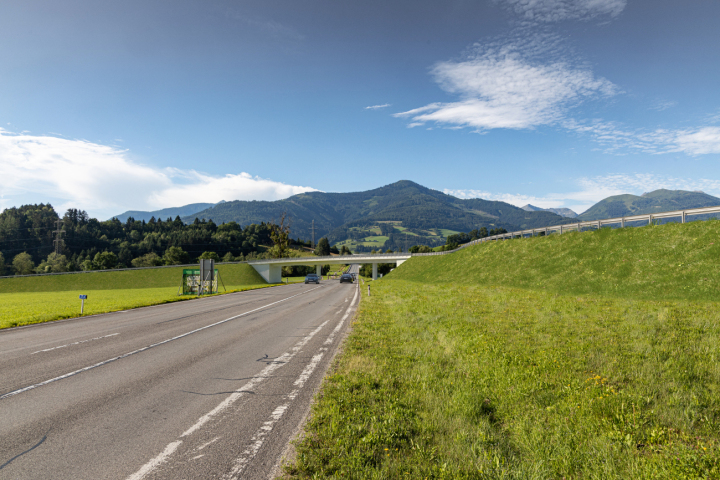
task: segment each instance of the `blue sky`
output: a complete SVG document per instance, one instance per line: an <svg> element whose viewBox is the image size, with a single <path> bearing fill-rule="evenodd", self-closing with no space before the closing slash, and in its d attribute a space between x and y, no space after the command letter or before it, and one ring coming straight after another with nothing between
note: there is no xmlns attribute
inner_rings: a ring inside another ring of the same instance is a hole
<svg viewBox="0 0 720 480"><path fill-rule="evenodd" d="M5 0L0 13L0 208L47 201L61 210L75 206L103 219L130 209L149 210L198 202L241 199L276 199L312 189L341 192L367 190L405 178L460 197L480 197L545 207L568 207L580 212L606 196L665 188L699 190L720 196L720 3L715 0L673 1L596 0L318 1L135 1L113 2Z"/></svg>

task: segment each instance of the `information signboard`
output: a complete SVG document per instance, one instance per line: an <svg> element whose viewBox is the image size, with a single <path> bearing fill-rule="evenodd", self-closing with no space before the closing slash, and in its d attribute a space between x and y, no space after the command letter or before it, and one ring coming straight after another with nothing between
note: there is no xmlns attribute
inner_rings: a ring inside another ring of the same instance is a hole
<svg viewBox="0 0 720 480"><path fill-rule="evenodd" d="M182 295L198 295L201 284L201 273L200 269L183 269L183 286ZM214 274L211 281L206 280L202 285L202 293L208 294L218 292L218 269L214 269Z"/></svg>

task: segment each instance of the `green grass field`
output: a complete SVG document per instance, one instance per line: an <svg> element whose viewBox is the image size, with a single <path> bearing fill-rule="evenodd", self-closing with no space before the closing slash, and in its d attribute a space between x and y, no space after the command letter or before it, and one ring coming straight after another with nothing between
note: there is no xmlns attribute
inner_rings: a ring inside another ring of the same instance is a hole
<svg viewBox="0 0 720 480"><path fill-rule="evenodd" d="M720 312L715 284L720 258L713 241L720 235L720 221L617 230L492 243L473 247L451 255L412 259L372 286L372 297L364 296L352 332L317 400L295 463L286 470L294 478L393 478L564 479L720 478Z"/></svg>
<svg viewBox="0 0 720 480"><path fill-rule="evenodd" d="M120 271L107 271L68 275L10 278L0 279L0 328L5 328L79 316L80 308L79 294L87 294L84 315L90 315L188 299L177 295L182 278L182 267L172 268ZM266 282L247 264L218 265L219 273L227 291L237 291L267 286ZM220 285L220 293L224 291Z"/></svg>

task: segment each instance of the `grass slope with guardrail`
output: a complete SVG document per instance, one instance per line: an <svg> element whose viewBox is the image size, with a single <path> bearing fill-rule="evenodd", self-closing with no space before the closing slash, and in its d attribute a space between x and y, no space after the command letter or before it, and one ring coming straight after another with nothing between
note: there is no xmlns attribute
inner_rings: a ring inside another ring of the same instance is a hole
<svg viewBox="0 0 720 480"><path fill-rule="evenodd" d="M186 267L94 272L80 275L58 275L0 278L0 328L5 328L79 316L80 308L79 294L89 294L85 303L85 315L90 315L189 299L194 297L176 295L182 280L182 270ZM220 276L228 292L264 287L268 284L250 265L242 263L217 265ZM221 284L220 293L224 292Z"/></svg>
<svg viewBox="0 0 720 480"><path fill-rule="evenodd" d="M412 259L372 286L372 297L364 295L352 332L323 387L287 475L292 478L393 478L496 479L595 478L599 479L688 478L720 478L720 311L715 289L703 282L713 282L720 252L715 247L720 221L616 231L603 231L482 244L451 255ZM672 288L657 285L666 281Z"/></svg>
<svg viewBox="0 0 720 480"><path fill-rule="evenodd" d="M500 285L576 294L596 294L642 299L673 299L720 300L720 220L709 220L702 222L680 223L621 229L604 228L587 232L490 242L458 250L451 254L439 256L415 256L391 275L398 275L407 280L426 282L452 282L458 284Z"/></svg>

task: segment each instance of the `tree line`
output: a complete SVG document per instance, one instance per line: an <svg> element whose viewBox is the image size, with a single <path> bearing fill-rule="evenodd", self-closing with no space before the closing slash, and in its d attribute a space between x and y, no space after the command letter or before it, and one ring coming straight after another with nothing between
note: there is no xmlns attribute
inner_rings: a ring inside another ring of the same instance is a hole
<svg viewBox="0 0 720 480"><path fill-rule="evenodd" d="M124 223L115 218L103 222L91 217L84 210L68 209L61 218L50 204L36 204L10 208L0 214L0 275L44 273L196 263L199 258L212 258L218 261L239 261L267 257L277 253L269 251L266 246L273 245L273 222L242 226L235 222L218 225L211 221L195 219L192 224L185 224L179 217L164 220L152 218L148 221L138 221L130 217ZM309 246L309 242L289 238L289 227L283 240L289 246ZM54 241L58 227L62 231L56 255Z"/></svg>

